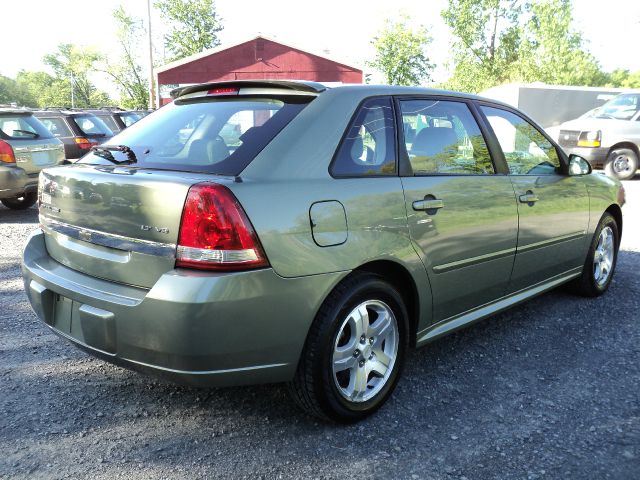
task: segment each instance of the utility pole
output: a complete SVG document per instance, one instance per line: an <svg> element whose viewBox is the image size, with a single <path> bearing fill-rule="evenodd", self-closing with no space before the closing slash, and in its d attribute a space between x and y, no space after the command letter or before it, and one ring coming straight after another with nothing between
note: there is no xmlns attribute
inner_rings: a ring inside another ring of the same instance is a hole
<svg viewBox="0 0 640 480"><path fill-rule="evenodd" d="M153 49L152 40L151 17L151 0L147 0L148 28L149 55L149 86L148 90L149 96L149 108L151 109L155 108L155 89L154 85L153 64Z"/></svg>
<svg viewBox="0 0 640 480"><path fill-rule="evenodd" d="M74 79L72 71L70 74L71 98L71 107L74 108L75 108L75 104L74 85Z"/></svg>

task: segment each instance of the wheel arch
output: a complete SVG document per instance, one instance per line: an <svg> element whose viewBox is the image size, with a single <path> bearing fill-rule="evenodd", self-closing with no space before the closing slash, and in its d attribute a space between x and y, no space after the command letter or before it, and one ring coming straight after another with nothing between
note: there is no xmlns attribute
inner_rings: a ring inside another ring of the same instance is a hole
<svg viewBox="0 0 640 480"><path fill-rule="evenodd" d="M418 326L420 317L420 302L416 283L408 269L399 263L389 260L375 260L362 265L355 269L354 272L367 272L379 275L392 284L398 291L401 295L405 303L409 317L409 323L410 345L415 347Z"/></svg>
<svg viewBox="0 0 640 480"><path fill-rule="evenodd" d="M640 151L639 147L635 143L628 141L622 141L615 144L608 149L607 154L607 159L611 154L614 150L624 148L631 149L636 155L640 160Z"/></svg>
<svg viewBox="0 0 640 480"><path fill-rule="evenodd" d="M611 204L604 212L612 215L616 221L618 228L618 238L619 236L618 242L620 242L622 237L623 225L623 220L621 208L616 204Z"/></svg>

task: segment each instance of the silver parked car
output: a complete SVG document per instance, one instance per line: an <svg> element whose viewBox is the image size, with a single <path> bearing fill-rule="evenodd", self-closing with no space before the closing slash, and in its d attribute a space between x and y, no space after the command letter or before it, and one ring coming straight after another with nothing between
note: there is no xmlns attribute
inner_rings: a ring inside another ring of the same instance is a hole
<svg viewBox="0 0 640 480"><path fill-rule="evenodd" d="M600 107L590 111L578 118L560 125L557 140L568 154L576 154L588 160L594 168L604 168L608 174L623 180L632 178L636 173L639 166L640 140L640 93L632 93L618 95Z"/></svg>
<svg viewBox="0 0 640 480"><path fill-rule="evenodd" d="M44 125L34 117L30 111L17 109L0 109L0 200L6 207L14 209L26 209L33 205L37 199L38 175L43 168L60 164L65 160L63 143L54 137Z"/></svg>

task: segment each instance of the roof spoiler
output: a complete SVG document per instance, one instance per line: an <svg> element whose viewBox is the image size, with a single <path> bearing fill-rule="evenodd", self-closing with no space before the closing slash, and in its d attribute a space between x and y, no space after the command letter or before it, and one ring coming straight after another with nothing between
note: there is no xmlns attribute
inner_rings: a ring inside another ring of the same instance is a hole
<svg viewBox="0 0 640 480"><path fill-rule="evenodd" d="M237 88L274 88L316 94L326 90L327 86L320 83L308 81L282 80L233 80L235 81L216 82L193 85L177 88L170 92L171 98L175 99L187 94L205 90L236 87Z"/></svg>

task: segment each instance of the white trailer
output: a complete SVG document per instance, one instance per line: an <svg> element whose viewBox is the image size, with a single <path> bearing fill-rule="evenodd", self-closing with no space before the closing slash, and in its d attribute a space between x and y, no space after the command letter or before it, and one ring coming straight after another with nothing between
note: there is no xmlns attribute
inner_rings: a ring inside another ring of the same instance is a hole
<svg viewBox="0 0 640 480"><path fill-rule="evenodd" d="M564 122L577 118L588 111L600 106L618 94L628 92L628 89L597 87L584 87L553 85L547 85L542 83L518 84L513 83L497 86L479 93L480 96L504 102L523 111L546 129L559 125Z"/></svg>

